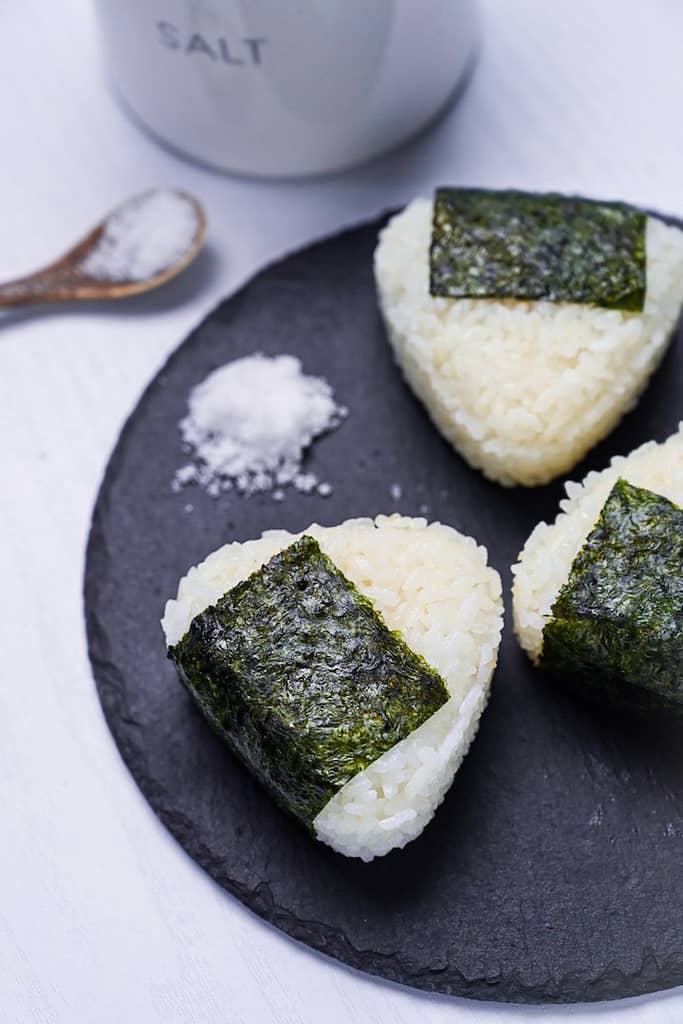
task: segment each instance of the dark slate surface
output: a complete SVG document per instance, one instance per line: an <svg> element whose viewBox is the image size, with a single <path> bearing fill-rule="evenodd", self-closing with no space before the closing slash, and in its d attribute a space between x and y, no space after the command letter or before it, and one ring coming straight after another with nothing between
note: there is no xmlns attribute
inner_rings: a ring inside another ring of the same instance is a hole
<svg viewBox="0 0 683 1024"><path fill-rule="evenodd" d="M580 703L532 670L513 639L510 611L492 697L476 742L435 820L416 842L369 865L345 859L313 841L278 809L209 730L174 677L157 620L186 568L226 541L248 539L273 526L299 530L314 520L330 525L351 516L397 511L413 515L426 503L431 515L479 537L509 589L509 567L537 519L555 516L561 484L529 491L502 489L468 468L438 435L392 363L377 311L370 266L378 223L324 241L269 268L212 313L162 369L130 418L112 457L95 509L87 557L85 598L90 654L102 705L123 758L152 807L194 859L241 901L285 932L361 970L416 987L477 998L524 1002L590 1001L628 996L683 983L683 749L680 727L668 721L643 723ZM325 375L352 412L341 429L317 443L309 464L336 485L330 499L291 494L279 505L268 496L211 498L193 489L173 495L169 482L182 459L177 428L189 389L218 365L252 351L298 353L307 372ZM676 342L636 412L574 472L575 478L652 436L660 441L675 429L683 407L680 397L683 357ZM392 502L388 490L394 481L403 487L402 501Z"/></svg>

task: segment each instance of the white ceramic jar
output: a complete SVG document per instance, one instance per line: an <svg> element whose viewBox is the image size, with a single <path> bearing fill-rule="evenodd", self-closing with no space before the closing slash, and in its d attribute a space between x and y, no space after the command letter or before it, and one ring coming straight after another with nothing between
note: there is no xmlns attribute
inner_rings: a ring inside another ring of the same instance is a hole
<svg viewBox="0 0 683 1024"><path fill-rule="evenodd" d="M473 50L477 29L474 0L96 0L104 49L113 82L128 109L160 139L188 156L235 172L268 176L306 175L332 171L366 160L404 141L430 121L447 104L464 73Z"/></svg>

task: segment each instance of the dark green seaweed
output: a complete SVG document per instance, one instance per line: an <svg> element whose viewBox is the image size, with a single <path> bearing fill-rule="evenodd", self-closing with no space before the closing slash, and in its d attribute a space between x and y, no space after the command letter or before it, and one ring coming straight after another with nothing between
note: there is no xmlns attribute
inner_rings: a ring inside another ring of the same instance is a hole
<svg viewBox="0 0 683 1024"><path fill-rule="evenodd" d="M532 300L577 303L636 312L643 310L646 288L645 214L623 203L601 202L563 195L470 189L438 188L435 194L430 261L430 293L435 296Z"/></svg>
<svg viewBox="0 0 683 1024"><path fill-rule="evenodd" d="M592 691L603 692L607 698L641 706L683 705L683 510L664 497L619 478L608 497L597 522L574 561L566 584L561 588L543 633L542 667L550 671L573 675Z"/></svg>
<svg viewBox="0 0 683 1024"><path fill-rule="evenodd" d="M395 633L390 632L371 603L344 576L310 536L302 537L192 620L188 633L168 651L181 679L213 727L283 806L310 828L314 817L345 783L429 718L450 697L441 677Z"/></svg>

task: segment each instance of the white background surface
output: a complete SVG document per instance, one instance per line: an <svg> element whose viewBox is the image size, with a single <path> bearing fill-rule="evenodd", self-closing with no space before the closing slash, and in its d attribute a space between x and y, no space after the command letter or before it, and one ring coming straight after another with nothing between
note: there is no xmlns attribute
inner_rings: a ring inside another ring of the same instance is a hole
<svg viewBox="0 0 683 1024"><path fill-rule="evenodd" d="M80 596L84 549L95 492L119 429L149 378L202 315L264 262L336 227L366 218L440 182L557 189L624 198L683 215L683 6L676 0L554 0L487 0L484 49L474 78L461 104L420 144L358 171L316 182L271 185L231 179L188 165L158 148L125 119L108 93L100 64L92 14L88 0L21 0L0 12L0 279L15 276L57 254L105 210L130 193L163 183L184 186L205 201L210 221L209 249L198 266L165 292L113 308L75 308L0 315L0 423L2 450L0 522L0 1021L15 1024L174 1024L178 1022L320 1022L491 1024L524 1020L678 1024L683 1018L683 991L594 1008L526 1009L427 996L364 977L306 950L252 916L200 871L163 830L128 776L102 718L86 655Z"/></svg>

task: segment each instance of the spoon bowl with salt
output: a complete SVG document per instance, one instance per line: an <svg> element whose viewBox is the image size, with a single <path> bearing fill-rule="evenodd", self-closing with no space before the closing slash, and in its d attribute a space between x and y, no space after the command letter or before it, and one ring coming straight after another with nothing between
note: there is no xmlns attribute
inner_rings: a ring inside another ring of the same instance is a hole
<svg viewBox="0 0 683 1024"><path fill-rule="evenodd" d="M67 301L88 301L125 298L149 291L171 280L189 265L199 252L206 232L206 218L202 205L192 196L180 190L159 188L128 198L58 260L31 274L0 285L0 307Z"/></svg>

